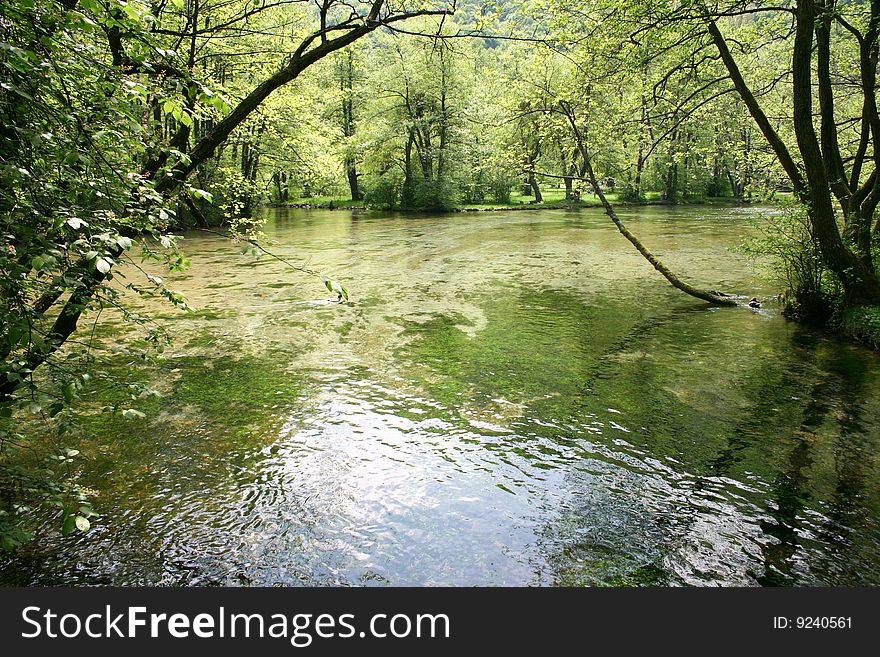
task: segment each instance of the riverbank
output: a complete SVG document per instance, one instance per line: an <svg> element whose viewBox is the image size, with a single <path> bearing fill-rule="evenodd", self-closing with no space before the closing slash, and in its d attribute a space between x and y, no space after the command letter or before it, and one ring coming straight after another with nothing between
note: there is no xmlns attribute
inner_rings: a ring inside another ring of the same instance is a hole
<svg viewBox="0 0 880 657"><path fill-rule="evenodd" d="M385 207L370 206L363 201L353 202L349 200L326 197L315 197L311 199L287 203L267 203L264 207L279 208L361 211L380 211L429 212L464 213L551 210L566 210L603 207L598 198L571 200L561 198L553 198L548 194L549 200L541 203L530 201L520 201L503 204L467 204L449 209ZM749 205L758 202L730 197L709 197L699 196L681 200L675 203L659 199L658 193L650 193L647 199L640 201L621 200L617 194L612 193L607 196L614 205L623 207L638 206L664 206L719 205Z"/></svg>
<svg viewBox="0 0 880 657"><path fill-rule="evenodd" d="M840 324L840 330L845 337L862 343L876 351L880 351L880 306L861 306L844 311Z"/></svg>

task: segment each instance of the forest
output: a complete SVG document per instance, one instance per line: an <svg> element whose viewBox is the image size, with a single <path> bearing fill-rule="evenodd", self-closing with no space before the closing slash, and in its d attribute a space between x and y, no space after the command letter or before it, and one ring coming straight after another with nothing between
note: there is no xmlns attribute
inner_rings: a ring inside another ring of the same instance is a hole
<svg viewBox="0 0 880 657"><path fill-rule="evenodd" d="M876 405L880 366L880 0L0 0L0 583L65 581L73 565L99 570L104 542L129 521L132 508L162 498L170 528L187 516L159 479L186 446L196 461L248 471L252 451L294 449L284 435L336 435L335 416L309 415L373 381L351 404L366 404L376 390L418 390L428 412L456 446L446 462L483 445L467 462L516 469L471 492L493 498L560 466L542 461L549 453L644 473L615 451L614 432L625 425L595 389L611 378L630 382L612 390L634 416L625 433L635 453L681 458L690 477L763 477L753 496L779 493L757 583L865 584L858 574L836 579L827 563L796 570L800 551L845 558L834 548L813 550L798 535L803 516L851 504L876 482ZM567 523L596 526L583 490L545 493L565 500L559 527L537 531L508 579L481 569L437 581L643 584L694 582L634 529L611 546L614 566L602 571L595 547L584 557ZM355 435L373 436L367 453L416 466L437 454L409 452L403 437L389 455L372 451L396 430L434 446L431 430L403 404L387 426L342 413ZM269 583L269 575L220 574L194 556L222 529L198 520L199 536L164 534L193 569L224 582ZM880 564L875 489L847 522L859 559ZM847 439L870 457L845 504L836 499L848 471L830 456ZM786 417L778 443L761 449L763 429L705 408L707 394L744 416ZM246 515L227 488L202 488L192 507L207 516ZM520 579L517 569L543 539L560 551L544 556L551 576ZM390 582L429 582L383 563L371 550L367 574ZM300 452L287 455L309 483L315 472ZM186 583L103 573L98 581ZM727 393L707 393L716 360ZM491 436L498 430L509 438L509 457L500 457ZM329 554L319 540L299 537L304 553ZM408 541L425 528L387 522ZM321 567L298 564L306 581L321 581ZM117 509L118 485L141 491ZM676 446L673 435L690 435L704 449ZM768 389L782 391L773 409L762 407ZM317 513L304 510L280 535ZM134 545L157 529L124 537ZM825 489L829 477L841 479L832 495ZM719 579L741 581L719 566Z"/></svg>

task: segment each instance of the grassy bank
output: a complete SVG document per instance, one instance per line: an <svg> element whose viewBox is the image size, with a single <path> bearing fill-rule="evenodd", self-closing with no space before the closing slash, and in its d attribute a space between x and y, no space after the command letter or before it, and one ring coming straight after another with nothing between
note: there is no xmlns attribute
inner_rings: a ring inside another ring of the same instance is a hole
<svg viewBox="0 0 880 657"><path fill-rule="evenodd" d="M578 200L566 200L564 189L550 189L543 193L543 203L535 204L533 197L524 195L512 195L510 201L506 203L491 202L462 204L454 208L453 212L503 211L524 210L584 208L602 207L596 195L586 195ZM281 204L268 204L272 207L282 207L335 210L386 209L413 211L420 211L412 208L387 208L371 207L364 201L353 201L349 199L332 196L315 196ZM648 192L645 199L641 201L622 201L620 193L607 193L607 198L616 205L667 205L666 201L661 200L659 192ZM743 203L742 199L722 197L692 196L679 201L679 205Z"/></svg>

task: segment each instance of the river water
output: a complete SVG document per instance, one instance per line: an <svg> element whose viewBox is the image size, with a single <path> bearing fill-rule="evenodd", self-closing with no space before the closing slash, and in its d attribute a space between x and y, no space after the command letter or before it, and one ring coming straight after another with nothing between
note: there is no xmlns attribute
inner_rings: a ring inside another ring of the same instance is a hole
<svg viewBox="0 0 880 657"><path fill-rule="evenodd" d="M350 290L350 303L332 304L320 281L268 258L254 260L220 237L194 233L183 240L193 267L172 281L198 310L192 318L154 307L176 342L157 366L119 365L165 392L164 399L141 403L146 419L94 417L83 439L83 483L92 489L100 517L85 536L47 538L0 566L0 584L235 585L880 585L880 361L874 353L784 320L772 299L760 310L712 307L671 289L598 210L465 213L448 216L355 214L344 211L271 210L266 229L276 254L334 277ZM674 271L699 286L770 299L780 288L733 249L749 232L755 208L690 207L629 209L622 218ZM97 334L112 342L122 329L110 321Z"/></svg>

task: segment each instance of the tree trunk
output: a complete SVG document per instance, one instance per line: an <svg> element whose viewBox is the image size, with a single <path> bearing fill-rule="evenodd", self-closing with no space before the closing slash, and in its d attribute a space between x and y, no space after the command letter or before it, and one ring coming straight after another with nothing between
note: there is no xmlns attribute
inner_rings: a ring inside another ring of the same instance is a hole
<svg viewBox="0 0 880 657"><path fill-rule="evenodd" d="M412 169L412 152L415 139L414 128L410 127L407 142L404 153L404 179L401 194L401 202L404 207L412 206L414 199L413 176Z"/></svg>
<svg viewBox="0 0 880 657"><path fill-rule="evenodd" d="M678 168L678 164L674 162L668 167L666 181L666 201L675 205L678 201L679 183Z"/></svg>
<svg viewBox="0 0 880 657"><path fill-rule="evenodd" d="M534 172L529 172L529 185L535 198L535 203L543 203L543 197L538 183Z"/></svg>
<svg viewBox="0 0 880 657"><path fill-rule="evenodd" d="M81 284L73 290L42 342L42 348L30 350L20 371L34 371L50 358L67 340L75 330L82 314L95 291L108 276L86 263L81 263L83 271ZM4 379L0 384L0 403L6 403L24 379ZM109 255L115 259L122 255L123 249L116 245L108 247ZM60 294L53 298L46 305L44 312L49 309L60 296Z"/></svg>
<svg viewBox="0 0 880 657"><path fill-rule="evenodd" d="M282 202L282 190L281 183L280 172L276 171L272 177L272 181L275 186L276 192L276 198L278 202Z"/></svg>
<svg viewBox="0 0 880 657"><path fill-rule="evenodd" d="M736 178L733 173L729 168L726 173L731 189L733 196L739 199L743 199L744 195L744 185L742 180Z"/></svg>
<svg viewBox="0 0 880 657"><path fill-rule="evenodd" d="M530 154L528 158L528 175L527 184L531 192L535 199L535 203L543 203L543 197L535 174L534 167L537 160L540 155L539 150Z"/></svg>
<svg viewBox="0 0 880 657"><path fill-rule="evenodd" d="M878 110L876 95L876 74L880 52L880 2L873 0L871 4L871 14L866 33L860 43L859 54L859 67L861 76L863 100L859 142L852 163L848 187L850 194L848 208L844 209L846 218L845 235L858 245L859 252L868 267L872 267L872 224L875 211L880 201L880 179L877 174L880 169L880 153L877 148L880 143L880 114ZM861 175L868 151L868 146L873 142L873 171L864 184L860 186ZM874 240L880 239L880 220L874 230Z"/></svg>
<svg viewBox="0 0 880 657"><path fill-rule="evenodd" d="M447 102L448 88L447 72L445 54L445 49L441 48L440 51L441 80L440 99L440 110L438 130L438 134L439 146L437 156L437 179L442 183L445 174L446 156L446 150L448 145L449 121Z"/></svg>
<svg viewBox="0 0 880 657"><path fill-rule="evenodd" d="M644 149L642 145L640 145L637 159L636 170L633 186L636 200L642 198L642 179L645 162L644 153Z"/></svg>
<svg viewBox="0 0 880 657"><path fill-rule="evenodd" d="M354 52L349 48L340 76L340 83L342 94L342 115L341 113L343 135L347 140L354 136L356 129L354 110ZM345 157L345 168L351 195L351 200L356 202L362 199L362 195L359 186L356 159L352 153L348 153Z"/></svg>
<svg viewBox="0 0 880 657"><path fill-rule="evenodd" d="M351 194L351 201L360 201L363 197L359 187L359 175L357 172L355 160L352 156L346 157L346 172Z"/></svg>
<svg viewBox="0 0 880 657"><path fill-rule="evenodd" d="M642 178L647 158L645 154L646 142L643 128L647 127L650 131L650 123L648 113L646 100L643 93L640 98L640 130L638 142L639 146L637 156L635 176L633 184L634 195L636 199L642 198ZM642 84L645 85L645 77L647 71L643 70Z"/></svg>
<svg viewBox="0 0 880 657"><path fill-rule="evenodd" d="M662 274L672 286L693 297L716 304L730 306L734 306L738 303L729 296L713 291L706 291L692 286L680 279L647 249L634 234L630 232L620 220L615 210L600 187L599 182L592 167L589 151L581 132L568 105L564 103L559 103L561 108L566 116L572 128L582 159L582 166L595 192L609 217L621 233L658 272Z"/></svg>
<svg viewBox="0 0 880 657"><path fill-rule="evenodd" d="M641 242L634 234L630 232L620 220L613 207L599 186L597 179L588 158L587 160L587 172L590 180L607 214L618 229L635 247L643 257L677 289L693 297L716 304L730 306L734 306L738 303L731 297L712 291L707 291L694 287L678 278L665 264L654 256Z"/></svg>
<svg viewBox="0 0 880 657"><path fill-rule="evenodd" d="M849 249L842 240L835 215L831 194L832 179L827 172L835 168L823 155L813 122L813 95L812 58L814 30L819 17L814 0L798 0L796 10L796 25L792 63L793 101L793 117L796 140L804 167L804 177L792 158L785 144L776 132L745 81L716 23L708 19L708 30L736 89L792 183L795 193L807 210L812 232L824 262L842 282L846 305L880 304L880 282L872 268L868 267L864 259ZM826 111L831 110L827 97L824 102ZM820 65L817 72L821 75L827 75ZM818 87L827 91L826 83L822 82ZM877 2L872 2L872 12ZM825 122L834 118L824 117Z"/></svg>
<svg viewBox="0 0 880 657"><path fill-rule="evenodd" d="M847 305L856 305L864 303L880 304L880 283L872 269L843 243L838 227L831 196L831 181L826 168L830 164L823 156L813 123L812 72L811 62L813 46L814 26L818 17L814 0L797 0L797 17L792 68L794 121L795 135L802 157L808 188L808 213L811 221L812 231L824 260L842 281Z"/></svg>

